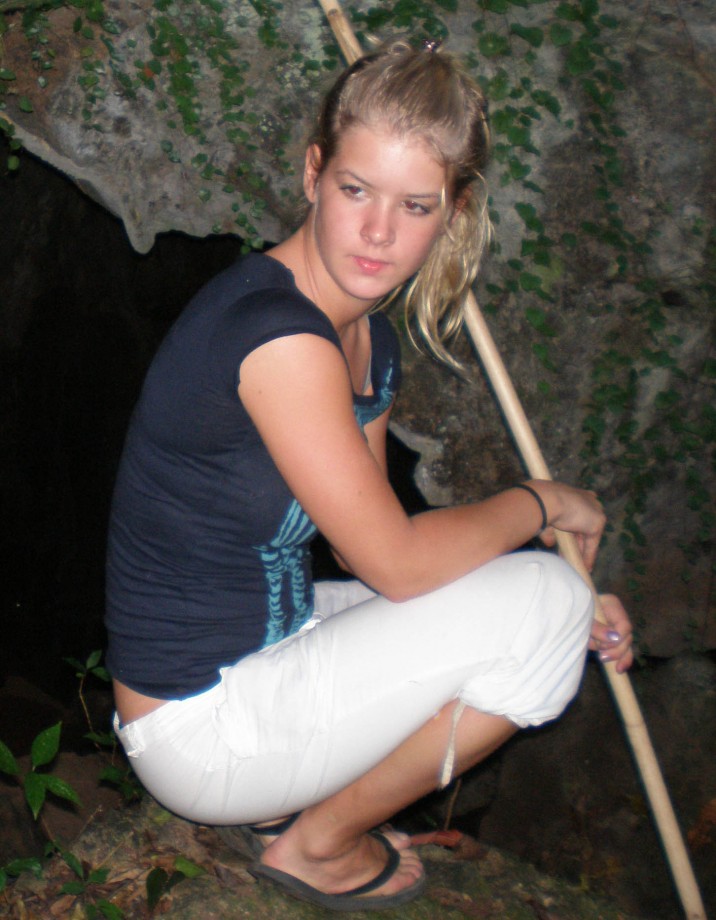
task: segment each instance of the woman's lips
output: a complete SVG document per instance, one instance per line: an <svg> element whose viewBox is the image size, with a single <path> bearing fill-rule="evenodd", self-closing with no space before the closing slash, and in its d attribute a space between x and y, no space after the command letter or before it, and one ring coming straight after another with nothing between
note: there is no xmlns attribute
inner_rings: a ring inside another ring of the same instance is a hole
<svg viewBox="0 0 716 920"><path fill-rule="evenodd" d="M385 267L388 263L384 261L374 260L358 256L354 256L354 260L363 273L370 274L377 274L381 269Z"/></svg>

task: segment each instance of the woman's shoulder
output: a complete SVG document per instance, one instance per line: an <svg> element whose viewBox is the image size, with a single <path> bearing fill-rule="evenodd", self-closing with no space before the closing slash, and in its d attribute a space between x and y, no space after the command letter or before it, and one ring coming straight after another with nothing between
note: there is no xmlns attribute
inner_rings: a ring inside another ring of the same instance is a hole
<svg viewBox="0 0 716 920"><path fill-rule="evenodd" d="M240 258L207 283L193 298L175 325L175 332L185 327L207 326L214 330L213 336L227 336L230 340L284 329L288 332L306 331L314 332L332 340L337 340L333 328L325 315L297 289L292 272L275 259L261 253L252 253Z"/></svg>

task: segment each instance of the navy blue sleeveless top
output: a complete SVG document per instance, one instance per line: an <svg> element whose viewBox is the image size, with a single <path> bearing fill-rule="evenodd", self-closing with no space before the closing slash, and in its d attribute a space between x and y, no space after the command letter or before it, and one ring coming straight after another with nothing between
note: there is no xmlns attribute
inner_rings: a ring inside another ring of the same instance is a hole
<svg viewBox="0 0 716 920"><path fill-rule="evenodd" d="M288 489L237 394L241 362L252 350L276 338L306 332L324 337L340 349L340 341L327 316L297 290L291 272L271 257L257 254L244 257L202 289L174 324L152 363L128 431L113 500L108 543L106 624L108 632L107 666L114 677L138 692L163 699L184 698L216 684L219 668L297 631L313 612L309 543L316 529ZM372 396L353 396L356 419L362 427L389 408L399 385L400 367L398 339L385 315L370 316Z"/></svg>

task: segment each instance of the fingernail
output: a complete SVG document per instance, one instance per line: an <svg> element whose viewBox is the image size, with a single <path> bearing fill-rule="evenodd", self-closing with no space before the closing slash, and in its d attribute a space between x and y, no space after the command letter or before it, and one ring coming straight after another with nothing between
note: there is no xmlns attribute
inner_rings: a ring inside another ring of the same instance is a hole
<svg viewBox="0 0 716 920"><path fill-rule="evenodd" d="M607 633L607 637L610 641L617 642L621 639L620 634L616 631L612 630Z"/></svg>
<svg viewBox="0 0 716 920"><path fill-rule="evenodd" d="M599 654L599 658L601 662L608 662L612 660L610 654L607 652L602 652Z"/></svg>

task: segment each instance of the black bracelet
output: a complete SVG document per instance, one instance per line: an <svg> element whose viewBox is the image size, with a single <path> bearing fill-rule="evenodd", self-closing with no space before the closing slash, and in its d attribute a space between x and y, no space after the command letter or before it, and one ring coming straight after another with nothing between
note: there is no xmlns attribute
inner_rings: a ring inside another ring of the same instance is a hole
<svg viewBox="0 0 716 920"><path fill-rule="evenodd" d="M549 522L545 505L542 499L536 490L527 484L522 483L520 484L516 484L513 488L523 489L533 496L539 506L542 517L542 524L538 533L540 533L547 528Z"/></svg>

